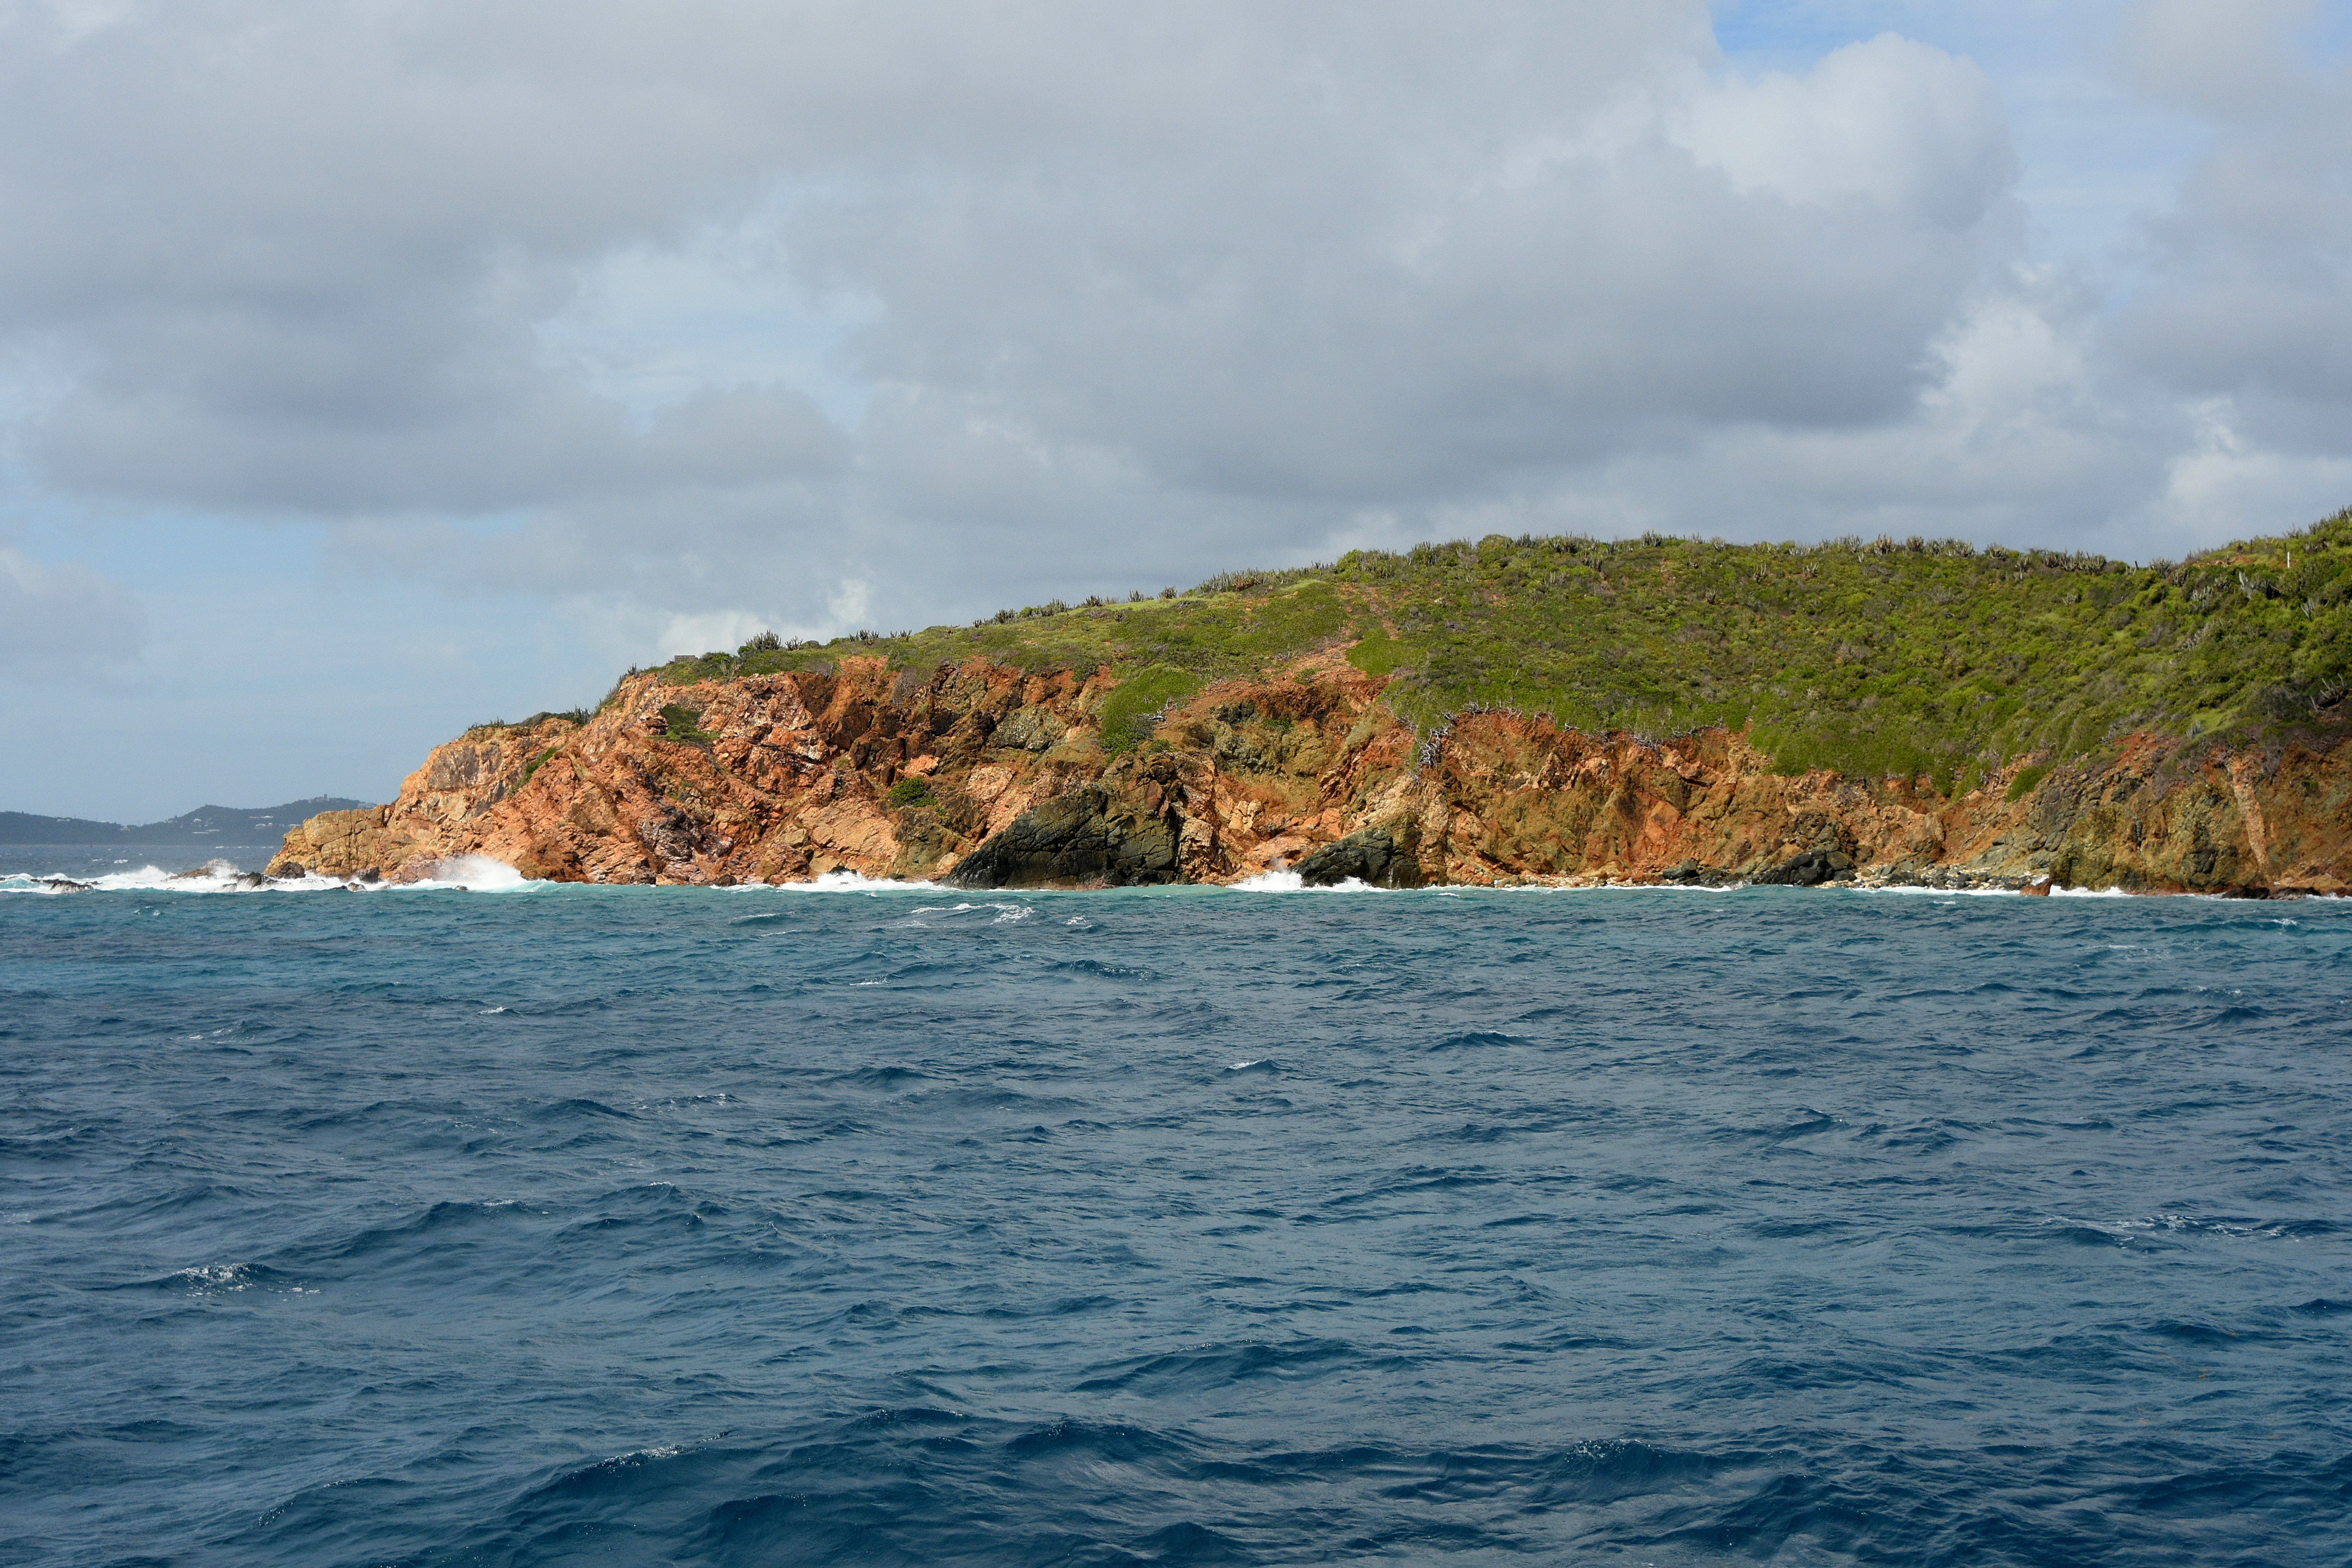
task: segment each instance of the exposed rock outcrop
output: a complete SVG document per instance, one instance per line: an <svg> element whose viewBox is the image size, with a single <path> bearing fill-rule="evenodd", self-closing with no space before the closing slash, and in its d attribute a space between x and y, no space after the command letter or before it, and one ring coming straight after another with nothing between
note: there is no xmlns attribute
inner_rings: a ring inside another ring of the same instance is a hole
<svg viewBox="0 0 2352 1568"><path fill-rule="evenodd" d="M1056 884L1147 885L1180 881L1177 858L1178 828L1169 820L1174 814L1164 803L1158 816L1139 811L1101 786L1087 786L1037 804L955 866L946 879L957 885L982 889Z"/></svg>
<svg viewBox="0 0 2352 1568"><path fill-rule="evenodd" d="M1403 842L1386 826L1363 829L1310 852L1296 868L1306 886L1334 886L1352 880L1376 887L1397 888L1421 886L1426 879L1409 849L1410 828Z"/></svg>
<svg viewBox="0 0 2352 1568"><path fill-rule="evenodd" d="M2336 739L2253 754L2143 735L2104 761L2020 777L2016 768L1952 799L1922 779L1780 774L1741 734L1714 729L1655 742L1570 731L1516 712L1465 712L1427 742L1389 711L1385 681L1324 654L1258 682L1217 685L1171 709L1146 742L1112 755L1097 714L1115 683L1108 671L1034 673L978 661L923 674L851 658L837 669L666 687L653 674L630 677L593 717L482 728L436 750L388 806L316 816L290 833L270 872L419 879L452 855L486 854L535 877L597 882L726 883L804 879L836 870L986 887L1239 880L1286 864L1312 884L1633 880L2119 886L2139 890L2342 891L2352 879L2352 747Z"/></svg>

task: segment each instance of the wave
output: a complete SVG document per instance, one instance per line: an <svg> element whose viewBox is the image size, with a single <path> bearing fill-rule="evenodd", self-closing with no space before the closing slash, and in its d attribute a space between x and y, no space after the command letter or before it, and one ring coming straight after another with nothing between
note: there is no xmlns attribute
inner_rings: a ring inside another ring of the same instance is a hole
<svg viewBox="0 0 2352 1568"><path fill-rule="evenodd" d="M737 892L779 892L803 894L864 894L874 896L889 893L948 891L941 884L928 880L906 880L869 878L853 871L839 870L823 874L807 882L763 883L740 883L727 890Z"/></svg>
<svg viewBox="0 0 2352 1568"><path fill-rule="evenodd" d="M259 1263L192 1265L159 1277L123 1282L100 1289L114 1291L153 1292L203 1297L256 1289L301 1293L304 1288L298 1277Z"/></svg>
<svg viewBox="0 0 2352 1568"><path fill-rule="evenodd" d="M2011 898L2025 896L2015 889L2001 888L1943 888L1916 885L1883 884L1879 885L1855 885L1843 889L1848 891L1874 894L1930 897L1943 899L1964 897L1990 897Z"/></svg>
<svg viewBox="0 0 2352 1568"><path fill-rule="evenodd" d="M152 862L135 869L89 876L58 871L0 874L0 892L47 897L88 891L159 893L425 892L434 891L513 892L571 885L530 879L508 863L478 854L448 857L415 879L369 881L316 875L277 879L218 857L194 868L171 872ZM1022 899L1113 891L1142 896L1192 893L1414 893L1452 899L1469 894L1727 894L1825 890L1763 889L1741 880L1718 884L1633 881L1524 882L1493 885L1439 885L1410 889L1381 889L1352 878L1332 884L1307 885L1297 870L1278 867L1236 881L1138 889L1004 889ZM883 895L953 891L936 880L894 880L841 869L802 882L741 882L703 890L726 894ZM1826 891L1936 899L2023 897L2021 889L1997 887L1948 888L1919 885L1840 883ZM1023 905L981 900L917 908L911 918L990 910L1000 922L1024 921L1034 911ZM2053 886L2049 896L2082 900L2223 899L2221 894L2136 894L2116 886L2098 889ZM737 924L773 921L772 913L745 916ZM2336 895L2310 895L2334 902Z"/></svg>
<svg viewBox="0 0 2352 1568"><path fill-rule="evenodd" d="M527 879L513 867L485 855L463 855L435 862L426 876L407 881L365 881L318 875L273 879L226 858L215 858L195 868L169 872L152 863L132 870L78 878L60 873L0 876L0 891L54 896L92 891L183 894L287 893L333 891L393 892L445 891L512 891L550 887L551 883Z"/></svg>

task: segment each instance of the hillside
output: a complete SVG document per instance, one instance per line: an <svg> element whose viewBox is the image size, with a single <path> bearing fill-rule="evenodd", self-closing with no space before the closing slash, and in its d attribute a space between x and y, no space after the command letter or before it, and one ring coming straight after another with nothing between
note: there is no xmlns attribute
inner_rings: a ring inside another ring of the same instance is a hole
<svg viewBox="0 0 2352 1568"><path fill-rule="evenodd" d="M17 846L80 846L115 844L144 846L227 844L248 846L277 842L289 828L318 813L352 809L365 803L322 795L263 808L236 808L207 805L171 819L140 826L14 812L0 812L0 844Z"/></svg>
<svg viewBox="0 0 2352 1568"><path fill-rule="evenodd" d="M967 627L786 646L769 638L628 674L597 709L478 726L434 751L387 806L318 816L289 835L271 873L420 879L456 856L485 855L554 880L699 884L798 880L838 871L978 886L1230 882L1289 867L1312 882L1876 881L2041 889L2062 885L2263 894L2352 889L2352 753L2344 717L2352 518L2159 568L1929 543L1736 547L1695 541L1501 540L1349 557L1328 568L1223 577L1187 594L1008 612Z"/></svg>
<svg viewBox="0 0 2352 1568"><path fill-rule="evenodd" d="M1919 541L1745 546L1682 539L1518 538L1420 546L1407 553L1353 552L1328 568L1224 574L1186 593L1006 611L973 626L677 658L658 673L670 684L830 666L853 654L921 671L977 658L1032 670L1109 667L1123 683L1103 717L1113 751L1143 738L1141 717L1211 681L1258 675L1318 646L1347 639L1356 668L1393 677L1388 705L1424 731L1464 709L1507 708L1549 717L1564 727L1659 738L1717 725L1745 732L1784 772L1826 767L1851 777L1928 774L1943 794L1962 793L2016 757L2044 752L2060 760L2099 754L2133 731L2243 743L2337 724L2352 679L2352 510L2296 534L2235 544L2179 563L2137 567L2095 557Z"/></svg>

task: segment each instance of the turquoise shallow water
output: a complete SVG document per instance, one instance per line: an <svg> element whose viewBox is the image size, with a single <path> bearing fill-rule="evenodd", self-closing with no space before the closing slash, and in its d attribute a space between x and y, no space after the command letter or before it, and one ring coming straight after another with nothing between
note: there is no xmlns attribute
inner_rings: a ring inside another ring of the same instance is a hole
<svg viewBox="0 0 2352 1568"><path fill-rule="evenodd" d="M501 892L0 895L0 1560L50 1563L1054 1563L1402 1562L2337 1564L2352 1557L2352 909L2334 904L1893 896L1824 891L1264 894L1207 889L1037 896L526 887Z"/></svg>

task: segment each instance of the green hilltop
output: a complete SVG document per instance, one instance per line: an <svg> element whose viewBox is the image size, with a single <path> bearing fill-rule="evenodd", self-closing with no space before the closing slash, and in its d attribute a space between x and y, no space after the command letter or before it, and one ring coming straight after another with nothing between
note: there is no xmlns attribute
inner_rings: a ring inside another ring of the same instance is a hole
<svg viewBox="0 0 2352 1568"><path fill-rule="evenodd" d="M1111 747L1145 743L1164 703L1216 679L1262 675L1301 655L1346 641L1358 668L1397 677L1388 699L1400 716L1426 730L1467 708L1513 708L1586 729L1660 736L1717 724L1742 729L1787 772L1822 765L1855 777L1931 774L1939 789L1965 788L2020 756L2088 757L2132 731L2246 742L2337 728L2352 678L2352 510L2302 531L2140 568L2095 556L1920 540L1741 545L1683 538L1503 537L1349 554L1329 566L1223 574L1190 591L1007 610L971 626L785 645L765 635L736 651L675 659L659 672L671 684L825 666L848 654L919 670L978 656L1035 669L1111 666L1122 681L1103 712Z"/></svg>

